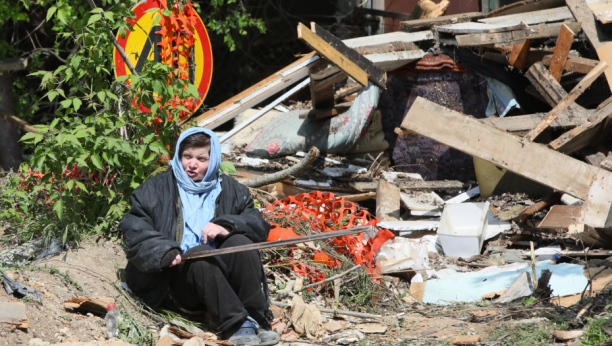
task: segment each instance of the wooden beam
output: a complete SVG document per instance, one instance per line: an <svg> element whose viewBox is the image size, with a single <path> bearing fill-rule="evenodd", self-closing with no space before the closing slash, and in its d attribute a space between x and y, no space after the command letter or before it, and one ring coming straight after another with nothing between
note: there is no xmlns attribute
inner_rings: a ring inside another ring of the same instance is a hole
<svg viewBox="0 0 612 346"><path fill-rule="evenodd" d="M548 113L537 113L534 114L496 118L491 117L479 120L483 123L491 125L505 131L512 132L529 131L535 128L541 121L545 119ZM572 128L580 125L588 121L589 114L588 112L573 114L569 115L567 111L562 113L548 126L554 129L559 128Z"/></svg>
<svg viewBox="0 0 612 346"><path fill-rule="evenodd" d="M313 109L328 109L334 107L334 97L335 93L333 88L334 84L346 78L346 74L342 72L335 66L329 63L326 59L322 59L309 68L309 75L311 80L310 85L310 91Z"/></svg>
<svg viewBox="0 0 612 346"><path fill-rule="evenodd" d="M451 24L469 22L479 19L484 18L485 14L478 12L472 12L470 13L466 13L442 16L435 18L428 18L405 21L400 22L399 29L407 32L425 29L428 29L434 26L444 25Z"/></svg>
<svg viewBox="0 0 612 346"><path fill-rule="evenodd" d="M514 45L511 52L509 56L509 64L513 66L519 70L523 70L524 67L531 48L531 39L526 39L520 44ZM523 21L521 24L526 25Z"/></svg>
<svg viewBox="0 0 612 346"><path fill-rule="evenodd" d="M422 98L418 96L400 126L404 129L410 130L473 156L475 156L527 178L582 199L586 197L596 172L597 168L535 143L525 141L518 137L488 125L483 124L476 119L451 110Z"/></svg>
<svg viewBox="0 0 612 346"><path fill-rule="evenodd" d="M571 90L569 94L550 111L547 117L543 120L531 131L524 137L525 140L532 141L543 131L570 105L601 75L608 66L606 62L602 62L588 74Z"/></svg>
<svg viewBox="0 0 612 346"><path fill-rule="evenodd" d="M465 187L462 182L454 180L428 181L417 180L411 181L402 180L394 183L398 188L405 190L461 190ZM377 189L377 182L350 182L349 185L360 192L373 191Z"/></svg>
<svg viewBox="0 0 612 346"><path fill-rule="evenodd" d="M533 25L552 22L557 22L569 20L574 22L574 18L568 7L564 6L563 7L553 8L530 12L489 18L479 19L478 22L490 24L503 25L514 25L518 24L522 21L529 25Z"/></svg>
<svg viewBox="0 0 612 346"><path fill-rule="evenodd" d="M559 82L563 72L572 44L575 34L567 25L563 24L560 31L551 61L550 65L549 70L554 78Z"/></svg>
<svg viewBox="0 0 612 346"><path fill-rule="evenodd" d="M366 232L373 232L373 226L363 226L336 231L326 232L304 236L300 236L295 238L283 239L274 241L243 245L228 248L189 252L181 255L182 260L185 261L199 258L203 258L241 252L265 249L268 248L278 247L319 240L321 240Z"/></svg>
<svg viewBox="0 0 612 346"><path fill-rule="evenodd" d="M368 86L368 77L367 73L352 61L310 30L306 26L299 22L297 29L298 31L298 37L306 43L313 49L350 76L357 82L363 86Z"/></svg>
<svg viewBox="0 0 612 346"><path fill-rule="evenodd" d="M549 9L559 7L565 6L564 0L523 0L502 7L491 12L487 14L487 18L491 18L496 17L505 16L513 14L524 14L529 12Z"/></svg>
<svg viewBox="0 0 612 346"><path fill-rule="evenodd" d="M550 37L555 37L559 34L562 24L545 24L530 27L527 29L522 29L504 32L475 34L458 35L455 37L458 45L461 46L489 46L489 45L498 47L503 46L509 46L514 45L525 39L530 39ZM567 23L565 24L575 32L579 31L581 27L580 21L575 23Z"/></svg>
<svg viewBox="0 0 612 346"><path fill-rule="evenodd" d="M371 46L380 44L384 44L394 42L405 42L403 43L414 42L434 40L433 34L429 29L424 31L408 33L400 31L376 35L359 37L350 39L342 40L346 45L351 48Z"/></svg>
<svg viewBox="0 0 612 346"><path fill-rule="evenodd" d="M213 129L232 119L247 109L255 106L265 100L308 76L308 67L316 62L319 58L314 52L306 55L300 59L254 85L194 119L198 122L198 126L206 127L210 129Z"/></svg>
<svg viewBox="0 0 612 346"><path fill-rule="evenodd" d="M580 73L585 74L589 73L599 62L598 60L589 59L580 57L576 57L570 56L566 61L563 69L567 70ZM550 66L552 63L553 54L542 56L541 61L545 66ZM534 55L532 51L530 57Z"/></svg>
<svg viewBox="0 0 612 346"><path fill-rule="evenodd" d="M560 102L567 96L567 92L563 88L554 78L541 62L535 64L527 71L526 75L532 84L548 103L551 107L555 107ZM568 110L574 113L583 113L587 111L584 108L574 103L569 106Z"/></svg>
<svg viewBox="0 0 612 346"><path fill-rule="evenodd" d="M574 151L579 150L589 145L603 127L612 114L612 103L608 103L608 104L594 113L588 122L581 125L565 133L549 144L549 147L554 150L564 153L570 153Z"/></svg>
<svg viewBox="0 0 612 346"><path fill-rule="evenodd" d="M608 42L609 40L601 25L599 25L595 19L592 11L588 6L586 1L582 0L566 0L567 5L577 21L583 22L583 31L597 52L600 61L606 61L610 67L605 72L606 77L611 90L612 88L612 42Z"/></svg>
<svg viewBox="0 0 612 346"><path fill-rule="evenodd" d="M590 0L586 2L588 7L593 13L599 22L603 24L607 24L612 22L612 3L608 0Z"/></svg>
<svg viewBox="0 0 612 346"><path fill-rule="evenodd" d="M568 7L574 16L576 20L583 23L582 28L583 31L593 46L596 50L603 46L608 39L602 28L597 25L592 11L588 7L585 0L565 0ZM575 32L578 30L571 29Z"/></svg>
<svg viewBox="0 0 612 346"><path fill-rule="evenodd" d="M587 224L592 227L601 228L612 228L612 172L602 169L600 169L597 173L584 203L578 222L581 223Z"/></svg>
<svg viewBox="0 0 612 346"><path fill-rule="evenodd" d="M381 68L377 66L365 57L349 47L341 40L322 27L313 22L312 21L311 26L312 33L314 33L331 47L351 61L366 73L370 81L381 89L386 89L386 72ZM341 69L341 66L337 64Z"/></svg>
<svg viewBox="0 0 612 346"><path fill-rule="evenodd" d="M394 185L382 179L378 181L376 192L376 216L381 222L392 221L399 221L400 215L400 189Z"/></svg>

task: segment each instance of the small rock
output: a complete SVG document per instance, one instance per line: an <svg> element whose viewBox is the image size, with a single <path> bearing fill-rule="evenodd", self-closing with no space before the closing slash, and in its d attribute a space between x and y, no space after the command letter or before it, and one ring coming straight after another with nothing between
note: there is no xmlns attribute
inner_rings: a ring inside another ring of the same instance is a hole
<svg viewBox="0 0 612 346"><path fill-rule="evenodd" d="M354 337L352 338L341 338L336 341L337 343L342 345L346 345L359 341L359 338Z"/></svg>
<svg viewBox="0 0 612 346"><path fill-rule="evenodd" d="M359 331L365 333L385 333L387 329L387 327L386 326L379 323L365 323L361 324L358 324L354 327Z"/></svg>
<svg viewBox="0 0 612 346"><path fill-rule="evenodd" d="M344 324L339 321L335 320L332 320L324 324L324 326L327 332L332 333L332 334L338 332L344 328Z"/></svg>
<svg viewBox="0 0 612 346"><path fill-rule="evenodd" d="M274 323L271 327L272 330L279 334L282 334L286 328L287 327L286 323L280 322Z"/></svg>
<svg viewBox="0 0 612 346"><path fill-rule="evenodd" d="M472 316L477 317L484 317L497 315L497 312L494 310L488 310L486 311L473 311L469 312Z"/></svg>

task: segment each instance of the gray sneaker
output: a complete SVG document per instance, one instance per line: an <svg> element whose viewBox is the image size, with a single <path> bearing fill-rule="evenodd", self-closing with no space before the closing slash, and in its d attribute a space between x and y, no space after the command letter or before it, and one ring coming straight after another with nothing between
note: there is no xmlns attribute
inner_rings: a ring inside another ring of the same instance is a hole
<svg viewBox="0 0 612 346"><path fill-rule="evenodd" d="M269 330L259 329L257 336L260 340L260 341L259 345L274 345L280 342L280 335L275 332L271 330Z"/></svg>

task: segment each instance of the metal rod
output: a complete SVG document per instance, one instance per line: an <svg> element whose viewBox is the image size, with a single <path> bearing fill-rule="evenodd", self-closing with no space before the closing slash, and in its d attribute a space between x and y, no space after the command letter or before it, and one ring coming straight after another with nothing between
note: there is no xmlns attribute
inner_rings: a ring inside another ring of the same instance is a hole
<svg viewBox="0 0 612 346"><path fill-rule="evenodd" d="M351 268L341 273L324 280L305 286L299 289L293 291L293 293L297 293L307 289L321 285L327 282L329 282L344 276L349 273L356 270L362 266L358 264Z"/></svg>
<svg viewBox="0 0 612 346"><path fill-rule="evenodd" d="M374 226L366 226L362 227L357 227L338 231L326 232L305 236L274 241L258 243L212 250L181 254L181 257L183 261L194 259L228 254L261 249L291 245L318 240L322 240L330 238L362 233L367 231L372 232Z"/></svg>

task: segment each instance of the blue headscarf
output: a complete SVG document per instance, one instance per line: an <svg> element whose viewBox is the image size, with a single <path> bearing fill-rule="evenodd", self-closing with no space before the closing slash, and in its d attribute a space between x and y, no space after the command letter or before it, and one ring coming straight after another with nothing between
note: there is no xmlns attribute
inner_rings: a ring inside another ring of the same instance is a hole
<svg viewBox="0 0 612 346"><path fill-rule="evenodd" d="M177 141L174 158L169 163L178 184L178 189L182 204L182 211L184 223L183 240L182 238L181 247L183 253L195 246L205 244L206 239L203 239L201 232L204 226L214 218L215 208L215 202L221 191L221 179L219 170L222 158L220 141L214 132L208 129L199 127L195 127L187 130L182 133ZM184 170L179 155L180 147L183 140L187 137L197 133L203 133L209 136L211 144L209 166L204 178L199 182L194 182L187 174ZM213 242L207 245L215 247Z"/></svg>

